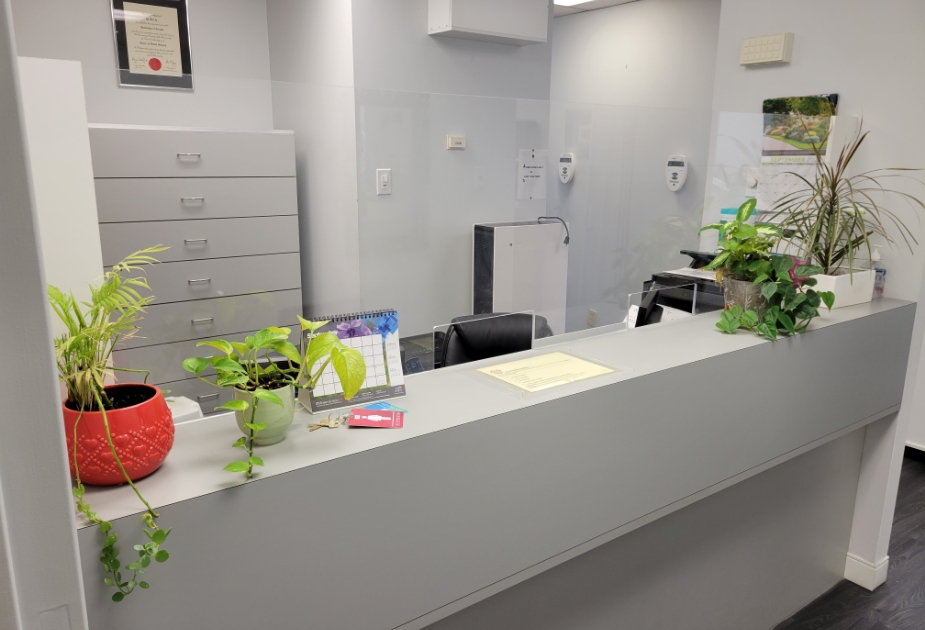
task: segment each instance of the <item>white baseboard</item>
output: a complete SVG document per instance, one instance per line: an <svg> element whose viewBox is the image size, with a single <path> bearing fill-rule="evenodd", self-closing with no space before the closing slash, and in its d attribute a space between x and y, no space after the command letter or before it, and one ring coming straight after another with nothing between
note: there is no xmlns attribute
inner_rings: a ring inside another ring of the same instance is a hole
<svg viewBox="0 0 925 630"><path fill-rule="evenodd" d="M921 451L925 451L925 445L921 445L907 440L906 445L907 446Z"/></svg>
<svg viewBox="0 0 925 630"><path fill-rule="evenodd" d="M852 554L848 552L846 562L844 578L868 590L873 591L886 581L887 575L889 557L885 556L874 564Z"/></svg>

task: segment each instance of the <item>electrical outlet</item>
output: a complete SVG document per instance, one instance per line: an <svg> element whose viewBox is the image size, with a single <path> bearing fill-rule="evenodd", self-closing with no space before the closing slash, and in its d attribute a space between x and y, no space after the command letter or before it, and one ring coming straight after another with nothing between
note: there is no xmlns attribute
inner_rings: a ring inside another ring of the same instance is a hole
<svg viewBox="0 0 925 630"><path fill-rule="evenodd" d="M593 309L589 309L587 320L587 325L590 327L596 327L597 325L598 312Z"/></svg>

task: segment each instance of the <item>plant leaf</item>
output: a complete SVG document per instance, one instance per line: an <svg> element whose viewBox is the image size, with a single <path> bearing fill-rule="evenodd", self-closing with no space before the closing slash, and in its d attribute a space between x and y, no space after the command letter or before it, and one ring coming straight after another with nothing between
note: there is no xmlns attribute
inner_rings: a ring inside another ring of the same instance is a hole
<svg viewBox="0 0 925 630"><path fill-rule="evenodd" d="M274 393L266 389L258 388L252 394L255 398L275 404L280 406L284 406L282 400Z"/></svg>
<svg viewBox="0 0 925 630"><path fill-rule="evenodd" d="M345 346L341 348L335 347L331 349L331 359L334 369L338 376L344 391L345 398L349 400L357 393L365 380L367 368L361 352Z"/></svg>
<svg viewBox="0 0 925 630"><path fill-rule="evenodd" d="M167 561L170 557L169 553L165 550L159 550L155 555L155 561L162 563Z"/></svg>
<svg viewBox="0 0 925 630"><path fill-rule="evenodd" d="M822 301L826 306L828 310L831 310L834 304L835 300L835 296L833 292L824 291L820 291L818 294Z"/></svg>
<svg viewBox="0 0 925 630"><path fill-rule="evenodd" d="M300 322L302 332L308 330L313 335L319 329L329 323L330 320L322 321L310 321L305 319L300 316L297 316Z"/></svg>
<svg viewBox="0 0 925 630"><path fill-rule="evenodd" d="M233 411L238 411L242 412L247 410L250 406L248 402L244 400L236 399L227 402L215 408L218 409L223 409Z"/></svg>
<svg viewBox="0 0 925 630"><path fill-rule="evenodd" d="M263 466L265 465L262 459L256 456L250 456L249 459L250 463L255 466Z"/></svg>
<svg viewBox="0 0 925 630"><path fill-rule="evenodd" d="M226 372L234 372L246 374L246 370L236 361L230 358L215 357L212 361L212 363L216 370Z"/></svg>
<svg viewBox="0 0 925 630"><path fill-rule="evenodd" d="M786 313L782 312L778 314L778 320L790 334L796 334L794 323L790 316Z"/></svg>
<svg viewBox="0 0 925 630"><path fill-rule="evenodd" d="M280 341L273 344L272 349L274 351L288 359L295 364L301 364L301 356L297 347L293 344L287 341Z"/></svg>
<svg viewBox="0 0 925 630"><path fill-rule="evenodd" d="M761 292L765 299L769 300L777 293L779 286L778 284L769 282L761 285Z"/></svg>
<svg viewBox="0 0 925 630"><path fill-rule="evenodd" d="M222 340L211 340L209 341L204 341L197 343L197 347L208 346L215 348L229 356L234 353L234 348L228 341Z"/></svg>
<svg viewBox="0 0 925 630"><path fill-rule="evenodd" d="M197 357L191 357L193 358L188 358L183 361L182 366L184 370L198 375L208 367L211 365L210 359Z"/></svg>
<svg viewBox="0 0 925 630"><path fill-rule="evenodd" d="M248 462L239 461L233 462L225 467L224 470L230 472L236 473L245 472L248 470L249 466Z"/></svg>

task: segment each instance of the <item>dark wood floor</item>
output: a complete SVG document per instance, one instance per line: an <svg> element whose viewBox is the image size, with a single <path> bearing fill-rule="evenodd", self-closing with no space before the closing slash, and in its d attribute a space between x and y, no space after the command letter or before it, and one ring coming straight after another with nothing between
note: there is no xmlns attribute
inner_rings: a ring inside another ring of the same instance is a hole
<svg viewBox="0 0 925 630"><path fill-rule="evenodd" d="M925 630L925 453L907 447L903 465L889 551L890 560L887 582L872 593L852 583L843 580L831 590L779 625L773 630Z"/></svg>

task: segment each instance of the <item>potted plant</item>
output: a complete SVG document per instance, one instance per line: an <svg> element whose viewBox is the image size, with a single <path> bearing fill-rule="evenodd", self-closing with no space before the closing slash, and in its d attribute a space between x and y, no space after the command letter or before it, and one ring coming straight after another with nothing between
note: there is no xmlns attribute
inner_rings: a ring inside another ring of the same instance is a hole
<svg viewBox="0 0 925 630"><path fill-rule="evenodd" d="M716 257L705 269L717 271L717 281L723 285L726 311L738 306L744 311L754 310L760 317L765 309L766 299L756 281L758 277L770 278L773 272L771 251L781 237L781 230L773 225L764 224L752 225L747 222L754 212L756 200L751 198L740 206L735 218L728 222L711 224L701 228L701 232L708 230L718 230L720 237L720 250Z"/></svg>
<svg viewBox="0 0 925 630"><path fill-rule="evenodd" d="M825 159L823 149L825 141L812 144L816 160L816 175L813 181L793 172L804 184L802 188L784 196L774 205L768 220L783 229L786 251L795 251L798 258L810 261L822 269L817 278L817 288L834 293L836 307L842 307L870 301L873 295L875 272L872 268L872 237L892 245L896 242L890 232L895 231L911 252L917 242L910 230L896 214L884 207L878 198L896 196L908 202L914 210L925 207L920 200L907 193L889 188L884 181L888 178L906 177L903 173L912 169L892 168L876 169L848 177L847 171L869 132L864 132L862 126L855 137L842 148L836 162L831 166ZM867 269L859 268L860 259L868 261Z"/></svg>
<svg viewBox="0 0 925 630"><path fill-rule="evenodd" d="M759 275L752 284L759 289L764 300L764 309L760 311L737 305L724 311L716 325L724 333L731 334L741 327L752 331L761 336L774 340L780 335L794 335L804 332L815 317L819 316L819 308L823 303L828 309L832 308L835 297L831 292L814 290L817 285L816 277L823 269L784 255L773 255L770 261L771 271Z"/></svg>
<svg viewBox="0 0 925 630"><path fill-rule="evenodd" d="M266 328L240 342L220 340L200 342L197 346L211 346L222 354L211 357L193 357L183 361L183 367L201 380L219 388L232 387L234 399L216 408L234 411L238 424L245 436L236 441L232 446L246 449L246 460L232 462L224 470L245 473L248 478L252 477L254 466L264 466L263 460L253 454L254 446L274 444L282 440L293 421L297 389L313 389L328 365L332 365L342 384L346 399L351 399L360 388L366 376L366 364L360 352L343 344L334 333L315 334L326 322L311 322L299 317L303 334L308 333L302 352L288 340L290 329L277 327ZM215 369L215 377L210 380L201 375L210 367ZM274 360L270 356L271 351L283 358Z"/></svg>
<svg viewBox="0 0 925 630"><path fill-rule="evenodd" d="M139 372L111 366L112 351L119 341L130 338L138 332L137 323L153 296L144 297L138 292L150 290L145 277L122 277L126 273L158 261L151 256L168 248L157 246L130 255L105 273L99 286L90 286L90 302L82 303L54 286L48 286L50 304L68 331L54 340L59 380L64 384L67 394L63 410L71 472L75 480L74 492L77 508L105 536L100 559L106 571L105 584L118 589L112 596L113 601L120 601L137 587L148 589L147 582L139 580L152 561L165 562L170 554L161 547L170 532L159 527L156 521L158 515L140 493L133 481L152 473L162 464L173 444L174 428L171 413L158 387L145 384L106 384L115 380L115 371ZM101 519L84 499L85 485L110 485L128 483L145 507L143 518L148 541L135 547L139 557L123 568L118 557L117 536L110 522Z"/></svg>

